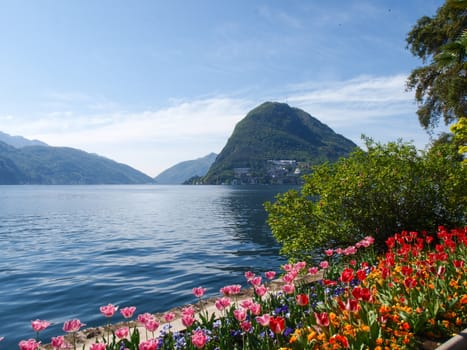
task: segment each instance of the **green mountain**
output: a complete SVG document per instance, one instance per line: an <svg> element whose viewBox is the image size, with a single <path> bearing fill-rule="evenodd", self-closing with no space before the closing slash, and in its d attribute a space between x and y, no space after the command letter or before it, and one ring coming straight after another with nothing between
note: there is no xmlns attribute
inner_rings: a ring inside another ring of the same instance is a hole
<svg viewBox="0 0 467 350"><path fill-rule="evenodd" d="M184 161L177 164L167 169L162 172L154 179L156 183L161 184L181 184L191 178L196 177L201 177L205 175L218 155L214 153L210 153L204 157L193 160Z"/></svg>
<svg viewBox="0 0 467 350"><path fill-rule="evenodd" d="M292 178L306 172L310 165L317 164L327 161L336 161L339 157L346 156L357 146L352 141L336 133L326 125L302 110L295 108L283 103L265 102L248 113L246 117L237 124L227 143L209 170L203 180L205 184L232 183L262 183L293 182Z"/></svg>
<svg viewBox="0 0 467 350"><path fill-rule="evenodd" d="M153 182L152 178L128 166L94 154L71 148L42 146L30 146L17 148L0 141L0 184L137 184Z"/></svg>

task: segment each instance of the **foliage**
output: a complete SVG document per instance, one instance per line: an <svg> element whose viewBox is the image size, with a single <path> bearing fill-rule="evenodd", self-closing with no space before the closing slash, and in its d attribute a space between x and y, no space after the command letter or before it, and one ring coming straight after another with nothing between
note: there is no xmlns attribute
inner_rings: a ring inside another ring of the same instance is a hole
<svg viewBox="0 0 467 350"><path fill-rule="evenodd" d="M275 203L265 203L268 214L268 222L277 241L282 244L282 252L290 258L312 260L314 248L346 244L353 239L371 234L375 236L378 245L382 246L389 235L402 229L415 230L427 229L435 230L438 225L461 225L465 222L466 204L465 191L467 178L466 170L459 161L459 157L451 144L444 144L436 146L424 154L420 154L413 145L399 141L383 145L366 138L367 152L357 149L347 158L342 158L336 163L316 166L312 174L305 177L305 183L300 192L292 191L277 196Z"/></svg>
<svg viewBox="0 0 467 350"><path fill-rule="evenodd" d="M246 117L237 124L227 143L209 170L203 181L208 184L227 183L234 177L234 168L250 168L257 178L263 178L266 173L265 168L268 160L292 160L308 162L316 164L326 161L335 161L341 156L345 156L357 146L351 141L336 133L327 126L300 109L292 108L286 104L282 103L265 102L248 113Z"/></svg>
<svg viewBox="0 0 467 350"><path fill-rule="evenodd" d="M464 166L467 162L467 117L461 117L458 122L452 125L450 129L453 134L454 143L458 148L458 152L463 158Z"/></svg>
<svg viewBox="0 0 467 350"><path fill-rule="evenodd" d="M467 88L467 0L447 0L445 4L439 8L435 16L431 18L425 16L419 19L417 23L409 33L406 40L412 53L422 59L426 66L414 69L408 79L407 84L408 88L415 91L415 97L419 105L418 114L421 125L427 129L435 127L442 116L446 125L467 115L467 98L466 94Z"/></svg>
<svg viewBox="0 0 467 350"><path fill-rule="evenodd" d="M193 288L193 293L199 301L197 310L192 304L183 308L178 316L184 326L181 330L172 326L177 316L171 312L165 313L159 320L147 313L138 315L139 329L131 319L136 307L119 309L128 321L102 336L98 336L88 350L116 350L124 348L132 350L215 349L231 350L242 349L268 350L273 349L295 350L310 349L353 349L358 350L381 349L419 349L422 341L426 339L444 341L467 326L467 227L450 230L440 227L436 236L423 233L404 231L388 238L386 254L375 256L372 237L368 237L344 249L325 250L326 259L320 262L321 270L304 262L284 265L280 289L274 289L253 272L246 272L245 276L252 291L252 297L239 296L241 285L232 285L221 288L222 297L215 299L217 314L208 312L202 299L205 288ZM64 328L72 337L54 337L51 341L52 349L79 348L80 344L75 343L77 330L84 325L78 320L66 321ZM39 333L51 323L37 320L32 325L38 338L20 342L20 350L36 350L39 346ZM118 308L111 304L100 308L105 317L111 317ZM267 271L265 277L273 280L275 272Z"/></svg>

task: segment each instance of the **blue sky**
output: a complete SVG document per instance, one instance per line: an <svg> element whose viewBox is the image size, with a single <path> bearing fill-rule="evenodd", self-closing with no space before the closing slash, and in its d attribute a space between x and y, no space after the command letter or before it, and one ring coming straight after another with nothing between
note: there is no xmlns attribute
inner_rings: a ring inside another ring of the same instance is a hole
<svg viewBox="0 0 467 350"><path fill-rule="evenodd" d="M303 109L341 134L361 145L360 134L364 134L382 142L402 139L414 142L421 150L429 141L428 135L418 124L413 92L405 92L405 81L411 70L423 64L406 49L405 37L418 18L425 15L433 16L444 0L339 0L266 1L244 0L227 1L201 0L134 1L112 0L1 0L0 16L0 131L46 142L54 146L68 146L99 154L130 165L152 176L181 161L198 158L212 152L220 152L237 123L254 107L265 101L280 101Z"/></svg>

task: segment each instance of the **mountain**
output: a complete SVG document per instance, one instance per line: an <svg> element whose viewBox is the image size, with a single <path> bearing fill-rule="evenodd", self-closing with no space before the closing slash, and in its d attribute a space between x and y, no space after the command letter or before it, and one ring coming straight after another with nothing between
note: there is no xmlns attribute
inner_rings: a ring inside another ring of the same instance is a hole
<svg viewBox="0 0 467 350"><path fill-rule="evenodd" d="M194 177L201 177L205 175L216 158L218 154L212 153L198 159L181 162L167 169L161 173L154 179L156 183L161 184L182 184L187 180Z"/></svg>
<svg viewBox="0 0 467 350"><path fill-rule="evenodd" d="M227 143L202 181L207 184L228 183L268 183L279 182L283 183L298 177L312 165L328 161L336 161L339 157L346 156L357 146L350 140L336 133L330 128L301 109L293 108L286 104L274 102L266 102L252 110L237 124Z"/></svg>
<svg viewBox="0 0 467 350"><path fill-rule="evenodd" d="M124 184L130 184L153 183L152 178L128 166L100 156L72 148L43 146L30 146L17 148L0 141L0 184Z"/></svg>
<svg viewBox="0 0 467 350"><path fill-rule="evenodd" d="M30 140L25 138L21 136L12 136L8 134L4 133L0 131L0 141L10 145L16 148L20 148L28 146L48 146L47 144L41 141L35 140Z"/></svg>

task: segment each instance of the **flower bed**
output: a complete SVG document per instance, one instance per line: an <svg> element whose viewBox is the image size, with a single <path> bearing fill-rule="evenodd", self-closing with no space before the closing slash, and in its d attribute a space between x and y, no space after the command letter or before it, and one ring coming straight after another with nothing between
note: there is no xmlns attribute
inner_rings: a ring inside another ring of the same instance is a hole
<svg viewBox="0 0 467 350"><path fill-rule="evenodd" d="M220 290L222 296L215 301L216 314L202 308L197 310L192 306L185 307L180 314L184 330L175 330L171 324L176 314L166 312L160 320L147 313L138 315L136 321L146 329L140 332L131 321L136 310L132 307L119 309L128 322L107 333L100 334L90 346L90 350L117 349L143 350L166 349L412 349L420 349L424 340L443 342L467 326L467 228L448 230L441 227L435 237L423 233L403 232L387 239L387 252L379 257L374 254L371 237L366 238L351 247L325 251L326 258L318 266L308 266L303 262L285 265L280 291L272 292L270 285L264 283L263 277L250 272L245 274L248 286L254 291L250 298L239 298L241 285L226 286ZM84 325L78 320L71 320L64 324L64 331L72 334L66 339L62 336L52 338L49 348L60 349L69 346L76 348L75 334ZM35 320L32 325L37 334L37 338L23 341L19 344L20 350L35 350L39 348L39 332L49 325L47 321ZM110 304L101 308L102 315L111 318L118 309ZM319 281L308 283L303 280L304 276L322 273L324 277ZM192 289L194 294L201 302L205 291L202 287ZM270 271L265 274L266 278L272 280L275 274Z"/></svg>

